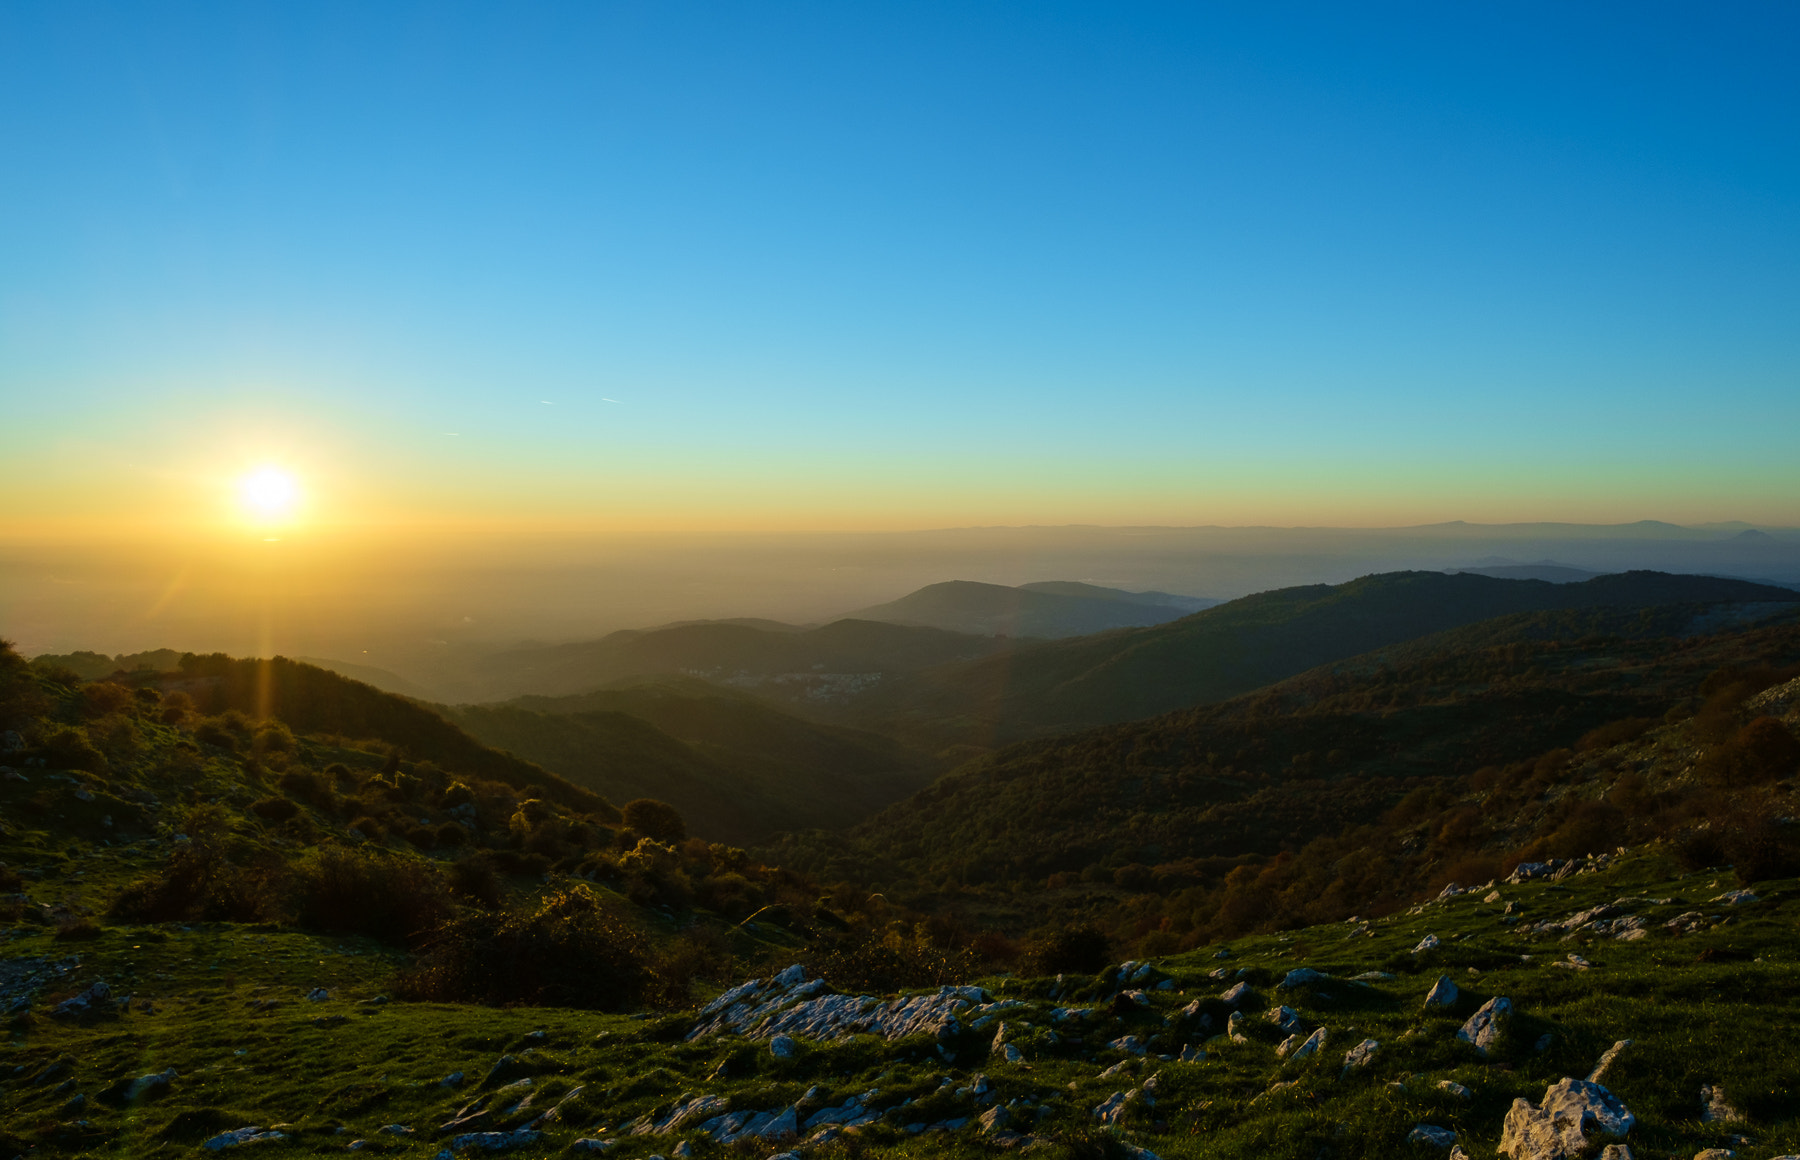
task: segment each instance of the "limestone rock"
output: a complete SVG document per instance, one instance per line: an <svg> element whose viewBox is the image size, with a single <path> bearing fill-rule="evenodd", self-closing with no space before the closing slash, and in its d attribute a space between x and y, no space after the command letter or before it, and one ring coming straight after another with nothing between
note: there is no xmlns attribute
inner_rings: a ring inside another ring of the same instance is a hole
<svg viewBox="0 0 1800 1160"><path fill-rule="evenodd" d="M798 1045L792 1037L782 1034L770 1038L769 1047L771 1054L778 1058L790 1058L796 1055L798 1051Z"/></svg>
<svg viewBox="0 0 1800 1160"><path fill-rule="evenodd" d="M1424 1006L1428 1008L1436 1007L1447 1008L1454 1006L1460 995L1458 985L1446 975L1440 975L1424 999Z"/></svg>
<svg viewBox="0 0 1800 1160"><path fill-rule="evenodd" d="M1702 1122L1736 1122L1745 1119L1744 1115L1726 1101L1722 1086L1716 1085L1706 1085L1701 1088L1702 1111L1700 1117Z"/></svg>
<svg viewBox="0 0 1800 1160"><path fill-rule="evenodd" d="M571 1150L578 1153L604 1153L612 1150L618 1146L618 1141L613 1139L579 1138L570 1145Z"/></svg>
<svg viewBox="0 0 1800 1160"><path fill-rule="evenodd" d="M1434 949L1440 945L1440 941L1435 934L1427 934L1413 949L1411 953L1418 954Z"/></svg>
<svg viewBox="0 0 1800 1160"><path fill-rule="evenodd" d="M1328 1038L1328 1033L1324 1027L1319 1027L1304 1042L1293 1048L1291 1052L1286 1055L1290 1062L1299 1060L1315 1054L1325 1046Z"/></svg>
<svg viewBox="0 0 1800 1160"><path fill-rule="evenodd" d="M1457 1133L1453 1130L1439 1126L1420 1123L1416 1125L1407 1138L1409 1143L1421 1144L1432 1147L1448 1149L1455 1144Z"/></svg>
<svg viewBox="0 0 1800 1160"><path fill-rule="evenodd" d="M1595 1068L1587 1078L1590 1083L1602 1083L1611 1067L1624 1050L1632 1046L1634 1042L1628 1038L1617 1042L1603 1054Z"/></svg>
<svg viewBox="0 0 1800 1160"><path fill-rule="evenodd" d="M1344 1059L1345 1070L1366 1065L1374 1058L1379 1049L1380 1045L1378 1041L1372 1038L1366 1038L1346 1052Z"/></svg>
<svg viewBox="0 0 1800 1160"><path fill-rule="evenodd" d="M981 1133L985 1135L1006 1129L1010 1121L1010 1115L1006 1107L997 1105L984 1112L978 1119Z"/></svg>
<svg viewBox="0 0 1800 1160"><path fill-rule="evenodd" d="M1455 1097L1466 1101L1472 1099L1472 1093L1466 1086L1448 1079L1438 1081L1437 1088Z"/></svg>
<svg viewBox="0 0 1800 1160"><path fill-rule="evenodd" d="M1511 1015L1512 1009L1511 1001L1505 997L1496 997L1489 1000L1470 1017L1457 1033L1457 1038L1471 1044L1481 1056L1486 1057L1499 1032L1499 1022L1503 1018Z"/></svg>
<svg viewBox="0 0 1800 1160"><path fill-rule="evenodd" d="M1635 1156L1632 1150L1628 1145L1620 1144L1609 1144L1600 1153L1599 1160L1635 1160Z"/></svg>
<svg viewBox="0 0 1800 1160"><path fill-rule="evenodd" d="M285 1141L286 1136L282 1133L257 1126L250 1126L222 1133L207 1140L200 1146L206 1151L217 1151L257 1143Z"/></svg>
<svg viewBox="0 0 1800 1160"><path fill-rule="evenodd" d="M1737 1155L1733 1150L1720 1148L1709 1148L1697 1153L1694 1160L1730 1160Z"/></svg>
<svg viewBox="0 0 1800 1160"><path fill-rule="evenodd" d="M1279 989L1289 989L1321 982L1328 980L1329 976L1311 968L1302 967L1290 970L1278 986Z"/></svg>
<svg viewBox="0 0 1800 1160"><path fill-rule="evenodd" d="M1297 1012L1286 1006L1278 1006L1267 1011L1265 1017L1269 1023L1274 1025L1285 1034L1292 1035L1302 1030L1302 1024Z"/></svg>
<svg viewBox="0 0 1800 1160"><path fill-rule="evenodd" d="M1247 983L1239 982L1219 995L1222 1001L1234 1007L1240 1006L1254 997L1254 991Z"/></svg>
<svg viewBox="0 0 1800 1160"><path fill-rule="evenodd" d="M1240 1011L1234 1011L1228 1019L1226 1033L1233 1043L1247 1043L1249 1039L1242 1033L1242 1027L1246 1020L1244 1013Z"/></svg>
<svg viewBox="0 0 1800 1160"><path fill-rule="evenodd" d="M1517 1098L1506 1116L1499 1151L1515 1160L1568 1160L1588 1154L1597 1142L1592 1136L1605 1136L1617 1139L1628 1135L1635 1123L1635 1117L1612 1092L1597 1083L1566 1078L1547 1089L1541 1107Z"/></svg>

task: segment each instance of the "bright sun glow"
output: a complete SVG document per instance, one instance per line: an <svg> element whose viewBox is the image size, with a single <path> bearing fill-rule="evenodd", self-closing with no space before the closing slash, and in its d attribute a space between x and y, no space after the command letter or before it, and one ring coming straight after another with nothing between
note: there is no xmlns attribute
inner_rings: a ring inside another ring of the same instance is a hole
<svg viewBox="0 0 1800 1160"><path fill-rule="evenodd" d="M239 481L239 499L248 514L259 522L273 523L285 520L293 515L300 498L298 484L290 473L272 466L265 466L254 471Z"/></svg>

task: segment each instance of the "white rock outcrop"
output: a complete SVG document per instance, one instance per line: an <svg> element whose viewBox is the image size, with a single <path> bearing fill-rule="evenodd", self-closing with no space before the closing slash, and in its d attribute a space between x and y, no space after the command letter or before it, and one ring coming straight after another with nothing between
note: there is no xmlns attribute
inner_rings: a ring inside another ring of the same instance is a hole
<svg viewBox="0 0 1800 1160"><path fill-rule="evenodd" d="M1424 999L1424 1006L1428 1008L1436 1007L1447 1008L1454 1006L1460 995L1460 991L1456 983L1446 975L1440 975Z"/></svg>
<svg viewBox="0 0 1800 1160"><path fill-rule="evenodd" d="M1599 1084L1565 1077L1547 1090L1540 1106L1516 1098L1504 1121L1499 1151L1515 1160L1569 1160L1586 1155L1600 1143L1599 1137L1624 1138L1635 1125L1635 1117L1613 1093Z"/></svg>
<svg viewBox="0 0 1800 1160"><path fill-rule="evenodd" d="M1513 1012L1510 998L1496 997L1489 1000L1471 1016L1457 1032L1457 1038L1471 1044L1485 1058L1499 1033L1499 1021Z"/></svg>

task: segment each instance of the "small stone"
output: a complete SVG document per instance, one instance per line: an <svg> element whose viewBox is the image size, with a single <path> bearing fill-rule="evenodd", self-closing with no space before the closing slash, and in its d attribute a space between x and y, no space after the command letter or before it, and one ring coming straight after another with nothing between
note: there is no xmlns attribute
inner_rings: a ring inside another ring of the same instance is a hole
<svg viewBox="0 0 1800 1160"><path fill-rule="evenodd" d="M778 1058L793 1058L798 1052L798 1045L792 1037L782 1034L771 1038L769 1045L771 1054Z"/></svg>
<svg viewBox="0 0 1800 1160"><path fill-rule="evenodd" d="M1735 1151L1721 1148L1709 1148L1696 1153L1694 1160L1731 1160L1737 1155Z"/></svg>
<svg viewBox="0 0 1800 1160"><path fill-rule="evenodd" d="M1008 1125L1010 1118L1008 1110L1003 1106L996 1105L985 1112L978 1118L981 1134L988 1134L1005 1129Z"/></svg>
<svg viewBox="0 0 1800 1160"><path fill-rule="evenodd" d="M1328 1033L1324 1027L1319 1027L1305 1041L1293 1049L1287 1057L1291 1062L1305 1058L1314 1054L1325 1046L1328 1038Z"/></svg>
<svg viewBox="0 0 1800 1160"><path fill-rule="evenodd" d="M579 1138L569 1146L572 1151L583 1153L602 1153L610 1151L618 1146L618 1141L613 1139Z"/></svg>
<svg viewBox="0 0 1800 1160"><path fill-rule="evenodd" d="M1726 1101L1722 1085L1706 1085L1701 1088L1702 1109L1700 1119L1706 1123L1741 1121L1745 1118L1742 1113Z"/></svg>
<svg viewBox="0 0 1800 1160"><path fill-rule="evenodd" d="M1599 1160L1635 1160L1635 1156L1629 1145L1621 1144L1609 1144L1600 1153Z"/></svg>
<svg viewBox="0 0 1800 1160"><path fill-rule="evenodd" d="M1427 934L1413 949L1411 953L1416 955L1437 948L1441 942L1435 934Z"/></svg>
<svg viewBox="0 0 1800 1160"><path fill-rule="evenodd" d="M315 1002L320 1002L329 1000L331 996L328 989L320 987L309 991L306 995L307 1000Z"/></svg>
<svg viewBox="0 0 1800 1160"><path fill-rule="evenodd" d="M459 1071L455 1071L443 1078L440 1082L440 1086L453 1089L461 1086L465 1080L465 1076L463 1072Z"/></svg>
<svg viewBox="0 0 1800 1160"><path fill-rule="evenodd" d="M1452 1080L1446 1079L1438 1082L1438 1088L1457 1098L1465 1100L1472 1099L1472 1093L1466 1086Z"/></svg>
<svg viewBox="0 0 1800 1160"><path fill-rule="evenodd" d="M1220 995L1222 1001L1235 1007L1240 1005L1254 996L1253 990L1247 983L1239 982Z"/></svg>
<svg viewBox="0 0 1800 1160"><path fill-rule="evenodd" d="M1312 968L1301 967L1290 970L1278 986L1279 989L1289 989L1325 981L1330 977Z"/></svg>
<svg viewBox="0 0 1800 1160"><path fill-rule="evenodd" d="M1372 1038L1367 1038L1346 1052L1344 1059L1345 1070L1366 1065L1374 1058L1378 1051L1380 1046L1379 1042Z"/></svg>
<svg viewBox="0 0 1800 1160"><path fill-rule="evenodd" d="M1407 1142L1438 1148L1448 1149L1455 1144L1457 1135L1454 1130L1438 1126L1421 1123L1415 1126L1407 1138Z"/></svg>
<svg viewBox="0 0 1800 1160"><path fill-rule="evenodd" d="M222 1133L205 1141L201 1146L204 1150L215 1151L257 1143L284 1141L287 1137L282 1133L257 1126L250 1126Z"/></svg>

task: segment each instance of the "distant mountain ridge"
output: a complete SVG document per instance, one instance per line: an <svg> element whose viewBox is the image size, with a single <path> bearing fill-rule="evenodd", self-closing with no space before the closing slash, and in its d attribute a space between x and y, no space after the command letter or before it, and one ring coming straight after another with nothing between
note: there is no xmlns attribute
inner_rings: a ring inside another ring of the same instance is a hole
<svg viewBox="0 0 1800 1160"><path fill-rule="evenodd" d="M1169 621L1222 603L1213 599L1179 596L1162 592L1132 592L1072 581L1035 582L1015 587L971 581L949 581L929 585L894 601L860 610L851 615L859 619L928 627L984 636L1063 638L1129 627L1144 627Z"/></svg>
<svg viewBox="0 0 1800 1160"><path fill-rule="evenodd" d="M1794 590L1734 580L1633 571L1574 583L1497 579L1470 573L1402 572L1369 576L1339 586L1301 586L1246 597L1166 624L1038 644L928 674L930 680L899 683L875 692L863 711L884 714L892 726L931 735L938 745L960 740L992 745L1078 727L1127 721L1226 699L1331 662L1486 619L1517 613L1588 607L1645 608L1661 605L1800 601Z"/></svg>

